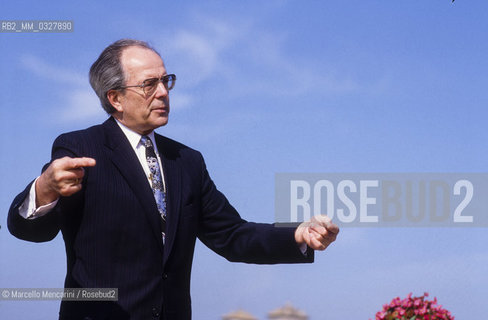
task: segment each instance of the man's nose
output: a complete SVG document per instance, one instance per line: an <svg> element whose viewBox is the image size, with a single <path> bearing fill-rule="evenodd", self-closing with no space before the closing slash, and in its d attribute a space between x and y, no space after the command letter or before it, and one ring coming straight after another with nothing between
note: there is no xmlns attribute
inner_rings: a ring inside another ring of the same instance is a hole
<svg viewBox="0 0 488 320"><path fill-rule="evenodd" d="M169 91L165 86L162 81L158 81L157 88L156 86L155 96L157 97L161 97L168 96L169 92Z"/></svg>

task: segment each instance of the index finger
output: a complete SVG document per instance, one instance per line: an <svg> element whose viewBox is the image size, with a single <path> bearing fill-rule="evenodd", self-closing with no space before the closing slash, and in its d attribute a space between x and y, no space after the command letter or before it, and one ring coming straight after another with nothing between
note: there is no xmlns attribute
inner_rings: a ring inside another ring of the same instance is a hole
<svg viewBox="0 0 488 320"><path fill-rule="evenodd" d="M96 160L92 158L86 157L82 157L78 158L71 158L68 163L67 166L69 169L76 169L82 167L92 167L96 165Z"/></svg>
<svg viewBox="0 0 488 320"><path fill-rule="evenodd" d="M320 225L324 227L329 231L336 234L339 232L339 227L334 223L332 221L329 217L324 215L319 215L321 216L315 216L316 221L320 223Z"/></svg>

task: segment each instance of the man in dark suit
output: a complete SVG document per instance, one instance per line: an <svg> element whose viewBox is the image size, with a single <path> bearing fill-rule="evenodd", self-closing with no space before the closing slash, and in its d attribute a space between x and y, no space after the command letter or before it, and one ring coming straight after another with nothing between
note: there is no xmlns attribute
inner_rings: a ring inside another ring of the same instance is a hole
<svg viewBox="0 0 488 320"><path fill-rule="evenodd" d="M145 42L134 40L119 40L105 49L90 70L90 82L110 118L102 124L83 130L60 135L54 142L51 162L44 167L42 174L15 198L9 212L8 225L10 232L21 239L38 242L52 240L61 229L66 246L67 262L66 288L118 288L118 302L95 302L65 301L61 302L60 319L191 319L190 276L195 241L197 237L210 248L229 260L256 263L296 263L313 261L313 250L324 250L336 237L339 228L325 216L318 216L294 229L244 221L223 195L218 191L210 178L200 153L177 142L159 135L153 131L169 122L169 92L177 78L167 73L160 55Z"/></svg>

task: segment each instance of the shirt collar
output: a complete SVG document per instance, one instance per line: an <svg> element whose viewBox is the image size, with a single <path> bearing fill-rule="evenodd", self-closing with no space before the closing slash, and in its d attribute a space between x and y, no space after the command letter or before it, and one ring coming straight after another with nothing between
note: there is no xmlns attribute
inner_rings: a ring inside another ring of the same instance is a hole
<svg viewBox="0 0 488 320"><path fill-rule="evenodd" d="M142 135L132 130L120 122L116 119L115 119L117 123L129 141L130 144L134 150L135 150L140 142ZM150 133L146 135L150 138L153 143L156 152L157 154L157 147L155 141L154 131L151 131Z"/></svg>

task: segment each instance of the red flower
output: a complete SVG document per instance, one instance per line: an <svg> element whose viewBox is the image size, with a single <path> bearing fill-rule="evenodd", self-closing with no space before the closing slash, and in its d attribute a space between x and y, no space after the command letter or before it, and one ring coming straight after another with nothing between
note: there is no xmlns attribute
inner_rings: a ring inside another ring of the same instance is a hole
<svg viewBox="0 0 488 320"><path fill-rule="evenodd" d="M449 311L442 308L442 305L437 305L437 299L436 297L431 301L425 299L430 295L426 292L424 292L423 296L417 297L412 297L412 293L408 294L407 298L402 300L398 297L395 298L388 304L383 305L383 309L376 313L376 317L375 320L408 320L412 319L419 320L454 320L454 318Z"/></svg>

